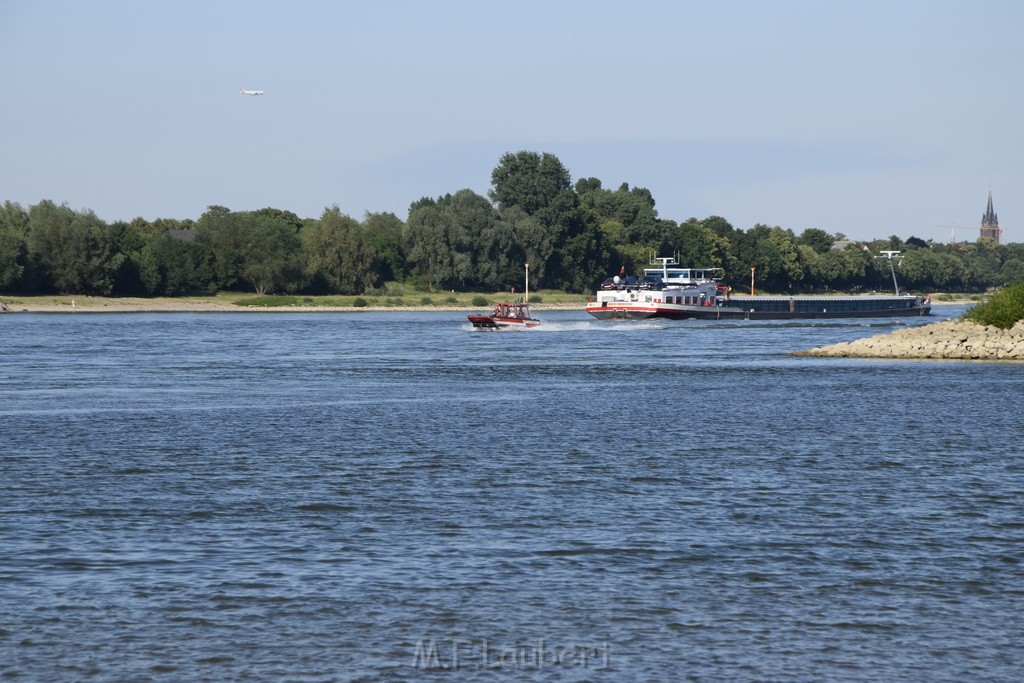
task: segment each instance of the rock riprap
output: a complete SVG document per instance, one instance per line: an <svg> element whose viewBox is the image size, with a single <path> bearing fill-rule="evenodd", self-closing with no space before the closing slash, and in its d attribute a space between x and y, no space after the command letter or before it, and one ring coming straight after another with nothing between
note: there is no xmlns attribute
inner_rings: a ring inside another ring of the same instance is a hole
<svg viewBox="0 0 1024 683"><path fill-rule="evenodd" d="M992 326L985 326L964 320L947 320L922 326L907 328L850 342L846 342L794 353L798 356L927 359L996 360L1024 361L1024 321L1018 321L1011 329L1002 329Z"/></svg>

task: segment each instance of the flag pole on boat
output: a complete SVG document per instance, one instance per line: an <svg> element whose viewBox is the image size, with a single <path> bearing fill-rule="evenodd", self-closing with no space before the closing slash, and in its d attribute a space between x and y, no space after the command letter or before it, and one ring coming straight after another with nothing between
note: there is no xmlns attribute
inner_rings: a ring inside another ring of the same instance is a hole
<svg viewBox="0 0 1024 683"><path fill-rule="evenodd" d="M524 302L528 304L529 290L529 264L528 262L524 264L525 268L526 278L526 282Z"/></svg>

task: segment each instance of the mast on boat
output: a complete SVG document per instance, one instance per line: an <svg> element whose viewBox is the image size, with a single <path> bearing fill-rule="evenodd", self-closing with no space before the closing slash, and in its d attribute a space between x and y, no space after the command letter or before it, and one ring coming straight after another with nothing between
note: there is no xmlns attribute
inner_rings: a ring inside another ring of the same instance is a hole
<svg viewBox="0 0 1024 683"><path fill-rule="evenodd" d="M524 264L525 266L525 288L524 303L528 303L529 291L529 264L528 262Z"/></svg>
<svg viewBox="0 0 1024 683"><path fill-rule="evenodd" d="M877 258L885 258L888 260L894 286L895 295L899 297L899 291L893 263L894 258L900 260L903 258L900 251L883 250Z"/></svg>
<svg viewBox="0 0 1024 683"><path fill-rule="evenodd" d="M668 281L668 275L667 270L668 266L672 266L677 265L676 260L672 257L658 257L652 259L652 262L656 261L660 263L663 273L662 277L663 281Z"/></svg>

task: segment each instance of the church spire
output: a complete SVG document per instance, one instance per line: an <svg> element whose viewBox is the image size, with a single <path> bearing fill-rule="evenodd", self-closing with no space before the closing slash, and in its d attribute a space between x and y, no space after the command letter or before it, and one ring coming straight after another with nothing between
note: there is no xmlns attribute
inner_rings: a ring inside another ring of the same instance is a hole
<svg viewBox="0 0 1024 683"><path fill-rule="evenodd" d="M982 220L982 225L998 225L998 220L993 208L992 194L990 189L988 197L987 208Z"/></svg>
<svg viewBox="0 0 1024 683"><path fill-rule="evenodd" d="M1001 230L998 223L998 217L994 210L991 189L988 196L987 208L982 218L980 233L980 237L989 237L995 240L998 245L1001 241Z"/></svg>

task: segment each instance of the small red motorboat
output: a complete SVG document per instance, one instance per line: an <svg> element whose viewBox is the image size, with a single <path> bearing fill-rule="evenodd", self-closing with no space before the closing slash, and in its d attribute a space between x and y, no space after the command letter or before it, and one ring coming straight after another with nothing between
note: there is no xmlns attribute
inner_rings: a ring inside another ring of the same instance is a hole
<svg viewBox="0 0 1024 683"><path fill-rule="evenodd" d="M484 329L531 328L540 325L540 320L532 317L529 304L525 302L503 302L495 305L491 315L472 315L466 316L474 328Z"/></svg>

